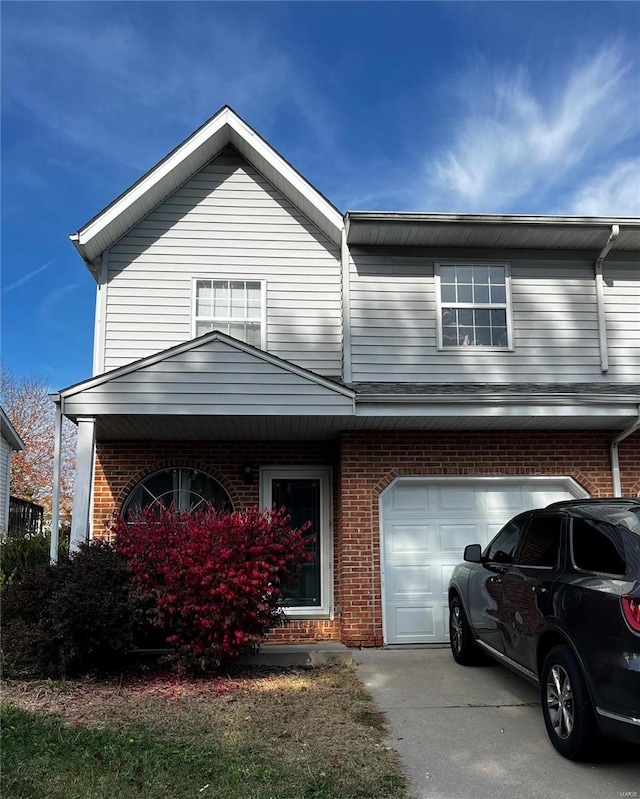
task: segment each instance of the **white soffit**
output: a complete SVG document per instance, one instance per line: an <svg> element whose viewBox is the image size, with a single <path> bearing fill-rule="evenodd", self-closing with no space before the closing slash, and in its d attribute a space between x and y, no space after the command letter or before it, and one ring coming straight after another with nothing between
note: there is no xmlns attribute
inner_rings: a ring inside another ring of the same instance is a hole
<svg viewBox="0 0 640 799"><path fill-rule="evenodd" d="M612 250L634 252L640 251L640 218L554 217L544 216L440 214L350 211L347 216L348 241L351 246L408 246L441 248L470 247L478 249L550 249L599 251L606 242L613 224L620 224L620 233L612 245Z"/></svg>
<svg viewBox="0 0 640 799"><path fill-rule="evenodd" d="M340 243L343 223L342 216L334 206L228 106L224 107L128 189L70 238L86 262L90 264L175 191L208 163L230 143L335 243Z"/></svg>

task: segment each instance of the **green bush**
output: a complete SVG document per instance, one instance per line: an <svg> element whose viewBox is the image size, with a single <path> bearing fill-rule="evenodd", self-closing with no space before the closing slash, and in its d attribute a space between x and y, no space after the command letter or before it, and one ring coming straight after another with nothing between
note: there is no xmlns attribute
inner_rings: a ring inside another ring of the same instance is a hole
<svg viewBox="0 0 640 799"><path fill-rule="evenodd" d="M5 536L0 536L0 592L26 571L35 567L48 564L50 556L50 532L27 536L21 533L10 532ZM59 551L60 555L68 554L70 527L61 527L59 541Z"/></svg>
<svg viewBox="0 0 640 799"><path fill-rule="evenodd" d="M62 677L83 672L109 670L120 665L126 653L133 645L133 632L136 614L131 592L130 574L123 558L103 541L82 546L78 552L62 558L57 565L47 565L29 569L3 591L2 649L5 668L10 671L33 675Z"/></svg>
<svg viewBox="0 0 640 799"><path fill-rule="evenodd" d="M47 533L30 537L10 533L0 539L0 591L19 577L27 570L48 563L50 551L50 537Z"/></svg>

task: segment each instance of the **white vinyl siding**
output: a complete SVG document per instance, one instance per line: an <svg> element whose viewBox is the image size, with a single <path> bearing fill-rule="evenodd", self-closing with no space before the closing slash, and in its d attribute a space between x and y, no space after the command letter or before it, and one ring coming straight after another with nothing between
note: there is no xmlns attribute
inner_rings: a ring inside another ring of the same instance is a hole
<svg viewBox="0 0 640 799"><path fill-rule="evenodd" d="M608 376L601 374L593 262L572 260L560 254L539 259L517 257L517 252L505 253L505 260L510 263L513 330L513 352L462 348L439 351L437 345L437 301L434 270L434 255L379 253L372 248L353 249L350 269L350 325L352 360L352 378L354 382L568 382L609 381L634 382L640 379L640 316L638 306L640 271L636 264L605 263L605 297L611 366Z"/></svg>
<svg viewBox="0 0 640 799"><path fill-rule="evenodd" d="M640 263L617 263L612 261L604 264L604 292L609 361L609 373L614 376L635 381L640 380Z"/></svg>
<svg viewBox="0 0 640 799"><path fill-rule="evenodd" d="M6 533L8 526L9 503L10 489L10 477L11 447L4 437L0 435L0 534Z"/></svg>
<svg viewBox="0 0 640 799"><path fill-rule="evenodd" d="M252 280L266 282L266 329L264 333L269 352L327 376L341 375L341 273L339 249L272 185L231 148L226 150L158 207L108 251L108 284L105 315L105 369L114 369L192 338L192 278Z"/></svg>

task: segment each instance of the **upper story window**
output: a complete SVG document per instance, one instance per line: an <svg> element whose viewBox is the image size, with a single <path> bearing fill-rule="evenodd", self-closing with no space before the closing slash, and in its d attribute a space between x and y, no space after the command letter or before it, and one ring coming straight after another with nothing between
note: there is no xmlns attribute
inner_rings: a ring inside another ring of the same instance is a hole
<svg viewBox="0 0 640 799"><path fill-rule="evenodd" d="M217 330L254 346L264 348L265 342L265 317L264 282L253 280L218 279L196 279L194 290L194 335L199 336L211 331Z"/></svg>
<svg viewBox="0 0 640 799"><path fill-rule="evenodd" d="M510 317L509 266L505 264L465 264L441 263L436 265L436 285L438 293L438 344L441 349L465 347L487 348L508 350L512 348L511 324Z"/></svg>

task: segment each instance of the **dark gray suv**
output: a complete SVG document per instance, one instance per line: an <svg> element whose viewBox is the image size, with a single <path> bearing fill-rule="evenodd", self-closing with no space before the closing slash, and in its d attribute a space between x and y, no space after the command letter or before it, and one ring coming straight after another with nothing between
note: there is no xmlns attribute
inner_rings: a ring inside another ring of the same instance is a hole
<svg viewBox="0 0 640 799"><path fill-rule="evenodd" d="M463 563L455 568L449 585L450 637L453 656L460 665L474 665L487 654L540 686L544 721L552 744L564 756L578 761L589 758L600 735L640 743L640 500L604 499L557 502L546 508L523 513L510 520L482 553L480 544L466 546Z"/></svg>

